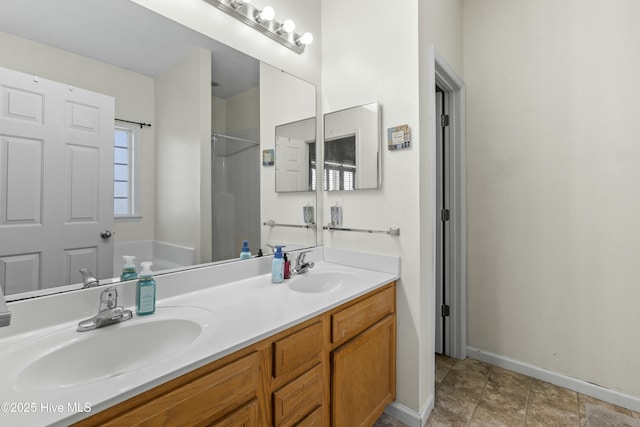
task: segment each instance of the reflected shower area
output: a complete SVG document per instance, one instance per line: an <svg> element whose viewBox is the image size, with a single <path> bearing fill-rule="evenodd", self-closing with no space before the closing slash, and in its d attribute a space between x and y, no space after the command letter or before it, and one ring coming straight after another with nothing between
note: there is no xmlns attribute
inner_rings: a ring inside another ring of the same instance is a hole
<svg viewBox="0 0 640 427"><path fill-rule="evenodd" d="M259 60L237 52L233 57L219 58L213 54L211 69L211 167L212 261L238 259L243 240L248 240L251 252L255 255L259 247L261 234L260 221L260 80Z"/></svg>
<svg viewBox="0 0 640 427"><path fill-rule="evenodd" d="M239 255L243 240L248 240L253 256L257 253L260 237L260 195L259 174L260 144L257 137L257 131L253 138L243 138L214 132L211 139L212 149L212 226L212 249L213 261L237 258Z"/></svg>

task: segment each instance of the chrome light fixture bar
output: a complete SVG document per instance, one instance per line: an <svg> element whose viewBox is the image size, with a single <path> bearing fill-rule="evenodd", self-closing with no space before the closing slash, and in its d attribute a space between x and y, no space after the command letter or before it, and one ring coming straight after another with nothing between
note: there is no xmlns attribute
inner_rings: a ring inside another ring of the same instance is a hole
<svg viewBox="0 0 640 427"><path fill-rule="evenodd" d="M260 10L250 4L248 0L203 0L274 40L298 54L304 53L306 44L310 44L313 40L312 34L308 33L300 35L293 31L294 25L292 21L288 20L281 24L274 19L274 9L268 6Z"/></svg>

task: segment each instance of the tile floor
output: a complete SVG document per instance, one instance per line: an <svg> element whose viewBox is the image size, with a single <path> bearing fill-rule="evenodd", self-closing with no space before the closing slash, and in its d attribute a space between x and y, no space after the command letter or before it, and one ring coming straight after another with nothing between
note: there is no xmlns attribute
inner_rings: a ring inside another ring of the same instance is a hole
<svg viewBox="0 0 640 427"><path fill-rule="evenodd" d="M599 405L609 409L640 420L640 413L604 402L582 394L472 359L458 360L436 355L436 394L434 408L427 423L427 427L475 427L496 426L582 427L586 427L586 404ZM373 427L406 427L403 423L383 414Z"/></svg>

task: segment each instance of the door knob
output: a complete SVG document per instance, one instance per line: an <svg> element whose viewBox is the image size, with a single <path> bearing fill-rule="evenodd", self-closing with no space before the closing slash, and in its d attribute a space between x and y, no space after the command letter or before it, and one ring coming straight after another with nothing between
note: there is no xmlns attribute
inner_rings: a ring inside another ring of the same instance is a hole
<svg viewBox="0 0 640 427"><path fill-rule="evenodd" d="M110 230L106 229L107 230L102 230L100 233L100 237L105 240L111 238L114 233Z"/></svg>

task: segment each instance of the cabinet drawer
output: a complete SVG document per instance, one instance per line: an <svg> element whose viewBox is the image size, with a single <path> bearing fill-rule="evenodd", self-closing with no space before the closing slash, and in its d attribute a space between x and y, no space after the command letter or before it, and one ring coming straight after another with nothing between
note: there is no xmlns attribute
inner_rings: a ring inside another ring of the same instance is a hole
<svg viewBox="0 0 640 427"><path fill-rule="evenodd" d="M227 416L211 425L213 427L256 427L260 425L258 404L257 399L253 399L248 403Z"/></svg>
<svg viewBox="0 0 640 427"><path fill-rule="evenodd" d="M323 346L323 330L322 323L318 322L282 339L273 343L273 376L277 377L283 374L291 372L300 367L306 365L310 367L321 362Z"/></svg>
<svg viewBox="0 0 640 427"><path fill-rule="evenodd" d="M306 417L298 423L294 427L319 427L324 425L324 419L323 408L319 407Z"/></svg>
<svg viewBox="0 0 640 427"><path fill-rule="evenodd" d="M332 315L331 318L331 342L334 343L345 341L356 335L374 324L381 319L395 311L395 293L393 286Z"/></svg>
<svg viewBox="0 0 640 427"><path fill-rule="evenodd" d="M209 424L255 398L260 381L260 359L258 353L251 354L228 364L185 385L177 388L112 420L104 425L127 425L127 426Z"/></svg>
<svg viewBox="0 0 640 427"><path fill-rule="evenodd" d="M322 365L318 365L295 380L273 393L273 418L275 427L286 427L294 425L323 404L323 384Z"/></svg>

